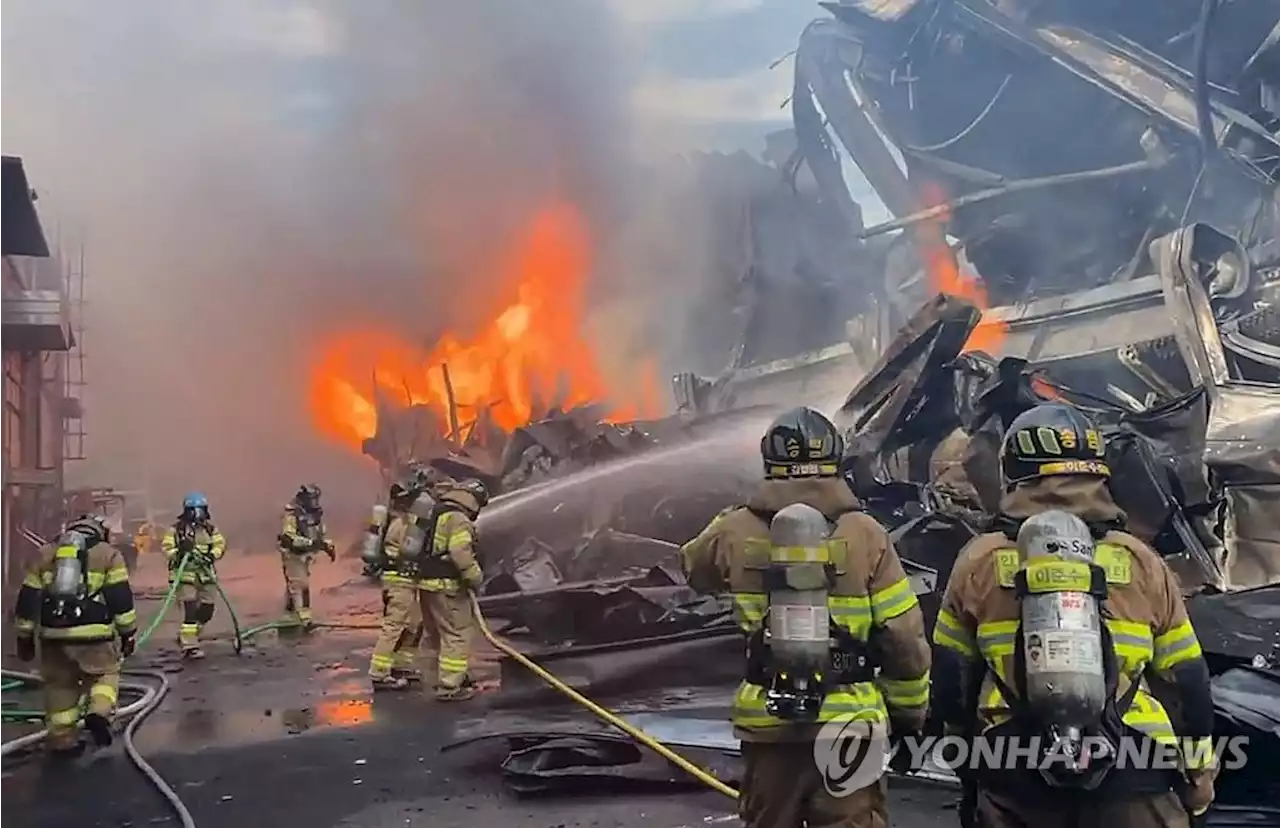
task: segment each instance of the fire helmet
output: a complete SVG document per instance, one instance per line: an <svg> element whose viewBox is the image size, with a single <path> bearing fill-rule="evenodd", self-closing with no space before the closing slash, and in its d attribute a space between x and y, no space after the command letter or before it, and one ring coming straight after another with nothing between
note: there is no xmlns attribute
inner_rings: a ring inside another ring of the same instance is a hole
<svg viewBox="0 0 1280 828"><path fill-rule="evenodd" d="M304 507L313 508L319 505L321 493L320 487L313 483L307 483L300 486L295 495L295 502Z"/></svg>
<svg viewBox="0 0 1280 828"><path fill-rule="evenodd" d="M800 407L781 415L769 427L761 442L761 452L766 479L779 479L838 476L844 451L844 440L835 425L821 413L809 407Z"/></svg>
<svg viewBox="0 0 1280 828"><path fill-rule="evenodd" d="M1079 408L1063 403L1047 403L1029 409L1014 419L1004 437L1001 449L1001 468L1006 490L1019 482L1053 475L1082 475L1109 477L1111 473L1106 460L1106 443L1101 431Z"/></svg>
<svg viewBox="0 0 1280 828"><path fill-rule="evenodd" d="M479 479L467 479L457 483L456 488L471 495L475 500L481 509L489 503L489 493L487 488Z"/></svg>
<svg viewBox="0 0 1280 828"><path fill-rule="evenodd" d="M85 537L89 546L109 540L110 531L103 517L95 514L84 514L69 522L64 529L69 532L75 532Z"/></svg>

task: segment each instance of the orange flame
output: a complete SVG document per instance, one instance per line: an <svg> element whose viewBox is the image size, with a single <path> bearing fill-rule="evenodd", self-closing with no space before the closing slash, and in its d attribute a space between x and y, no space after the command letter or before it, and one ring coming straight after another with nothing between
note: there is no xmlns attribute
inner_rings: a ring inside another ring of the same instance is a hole
<svg viewBox="0 0 1280 828"><path fill-rule="evenodd" d="M311 373L309 406L316 426L327 436L354 447L377 432L377 398L403 405L427 405L448 423L450 385L461 425L473 420L485 409L495 424L509 431L544 413L539 407L557 403L566 409L583 404L608 401L614 405L606 419L614 422L658 415L661 408L657 369L651 360L643 360L630 388L620 395L605 382L596 354L582 334L587 311L586 289L591 267L590 237L585 221L572 205L556 205L539 210L516 244L502 275L487 322L470 339L446 331L430 349L417 347L392 333L379 330L352 330L329 339L316 358Z"/></svg>
<svg viewBox="0 0 1280 828"><path fill-rule="evenodd" d="M961 273L955 253L945 239L945 228L951 216L945 209L937 219L923 222L917 226L917 235L922 253L924 267L933 288L939 292L968 301L982 311L988 310L990 305L985 286L977 275ZM1007 325L999 320L983 318L970 335L963 348L963 352L984 351L994 356L999 356L1000 346L1007 334ZM930 206L947 204L946 194L935 184L925 184L926 200Z"/></svg>

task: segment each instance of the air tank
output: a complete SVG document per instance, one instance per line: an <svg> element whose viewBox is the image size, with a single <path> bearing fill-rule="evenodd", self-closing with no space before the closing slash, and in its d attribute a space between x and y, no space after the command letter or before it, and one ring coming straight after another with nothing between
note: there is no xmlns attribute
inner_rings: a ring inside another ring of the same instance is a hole
<svg viewBox="0 0 1280 828"><path fill-rule="evenodd" d="M50 595L59 599L69 599L77 597L84 584L82 558L86 545L86 538L78 532L66 532L60 537L55 553L55 568L53 582L49 590Z"/></svg>
<svg viewBox="0 0 1280 828"><path fill-rule="evenodd" d="M1022 636L1025 655L1027 702L1041 723L1068 742L1080 742L1084 731L1098 722L1107 699L1100 611L1097 600L1087 591L1088 583L1038 568L1037 564L1057 562L1093 563L1095 547L1091 532L1083 521L1068 512L1049 511L1025 520L1016 539L1021 566L1034 590L1021 599Z"/></svg>
<svg viewBox="0 0 1280 828"><path fill-rule="evenodd" d="M776 513L770 525L771 561L779 576L770 586L769 601L768 642L775 669L798 678L798 686L808 677L827 672L831 658L830 626L826 569L818 556L830 534L829 522L819 510L797 502Z"/></svg>
<svg viewBox="0 0 1280 828"><path fill-rule="evenodd" d="M423 491L415 500L410 508L410 514L413 520L409 526L402 546L401 557L407 559L415 559L420 557L430 540L430 536L434 531L435 500L427 493Z"/></svg>
<svg viewBox="0 0 1280 828"><path fill-rule="evenodd" d="M386 505L378 504L373 507L369 524L362 544L361 557L364 562L371 565L379 565L382 560L382 534L387 521L388 509Z"/></svg>

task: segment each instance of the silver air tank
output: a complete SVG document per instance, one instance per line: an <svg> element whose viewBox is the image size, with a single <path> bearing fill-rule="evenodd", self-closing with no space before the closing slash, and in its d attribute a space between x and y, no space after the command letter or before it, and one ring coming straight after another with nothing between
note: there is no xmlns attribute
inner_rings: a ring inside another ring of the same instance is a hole
<svg viewBox="0 0 1280 828"><path fill-rule="evenodd" d="M1098 723L1107 700L1100 607L1089 589L1085 568L1069 564L1093 564L1095 547L1089 527L1077 517L1064 511L1047 511L1024 521L1016 539L1021 571L1026 572L1027 590L1021 600L1021 613L1027 700L1032 712L1060 742L1080 746L1084 730Z"/></svg>
<svg viewBox="0 0 1280 828"><path fill-rule="evenodd" d="M798 691L816 690L813 679L827 673L831 663L831 649L825 545L830 533L828 521L819 510L800 503L788 506L776 513L770 525L771 558L773 566L784 574L775 579L768 594L769 609L768 644L774 668L781 673L786 673Z"/></svg>
<svg viewBox="0 0 1280 828"><path fill-rule="evenodd" d="M373 507L369 524L362 544L361 557L364 562L371 565L379 565L382 560L382 534L387 521L388 509L386 505L378 504Z"/></svg>
<svg viewBox="0 0 1280 828"><path fill-rule="evenodd" d="M413 519L407 530L401 551L401 557L407 559L415 559L420 557L430 540L430 535L434 533L434 525L431 519L435 510L435 501L428 493L424 492L417 496L410 509L410 515Z"/></svg>
<svg viewBox="0 0 1280 828"><path fill-rule="evenodd" d="M60 536L55 553L55 568L53 582L49 590L51 596L58 599L72 599L78 596L83 585L82 555L86 547L86 537L79 532L69 531Z"/></svg>

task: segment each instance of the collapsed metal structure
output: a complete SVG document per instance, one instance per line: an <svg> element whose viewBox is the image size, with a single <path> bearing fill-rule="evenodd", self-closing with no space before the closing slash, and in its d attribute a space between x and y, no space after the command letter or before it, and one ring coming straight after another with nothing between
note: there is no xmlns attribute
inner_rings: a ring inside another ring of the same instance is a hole
<svg viewBox="0 0 1280 828"><path fill-rule="evenodd" d="M884 266L846 340L772 361L734 362L716 377L676 376L674 390L686 429L674 445L507 495L480 520L484 545L503 559L483 601L556 672L584 691L632 701L632 721L718 765L738 750L724 718L742 647L724 604L690 594L673 565L675 548L721 508L739 502L754 478L757 435L773 410L805 402L835 409L848 432L847 479L868 508L891 529L930 621L955 555L994 513L1000 492L996 451L1005 424L1041 399L1067 399L1090 410L1109 434L1116 495L1134 530L1168 558L1181 580L1213 671L1220 735L1249 734L1259 756L1280 757L1280 471L1280 12L1266 4L1188 0L1139 5L1021 0L852 0L821 4L831 13L804 30L796 57L793 154L782 173L812 176L824 208L842 217L850 235L869 240L902 229L888 244L866 243ZM547 714L543 726L490 714L459 735L461 742L501 736L513 745L504 769L520 791L604 778L672 782L671 771L580 718ZM930 283L924 246L944 223L947 252L985 286L991 308L939 294ZM1224 777L1219 814L1238 806L1254 818L1280 793L1264 775L1242 769ZM841 173L840 149L850 155L896 219L866 229ZM517 669L504 670L504 703L520 706L551 699ZM994 354L964 350L980 323L1002 330Z"/></svg>

